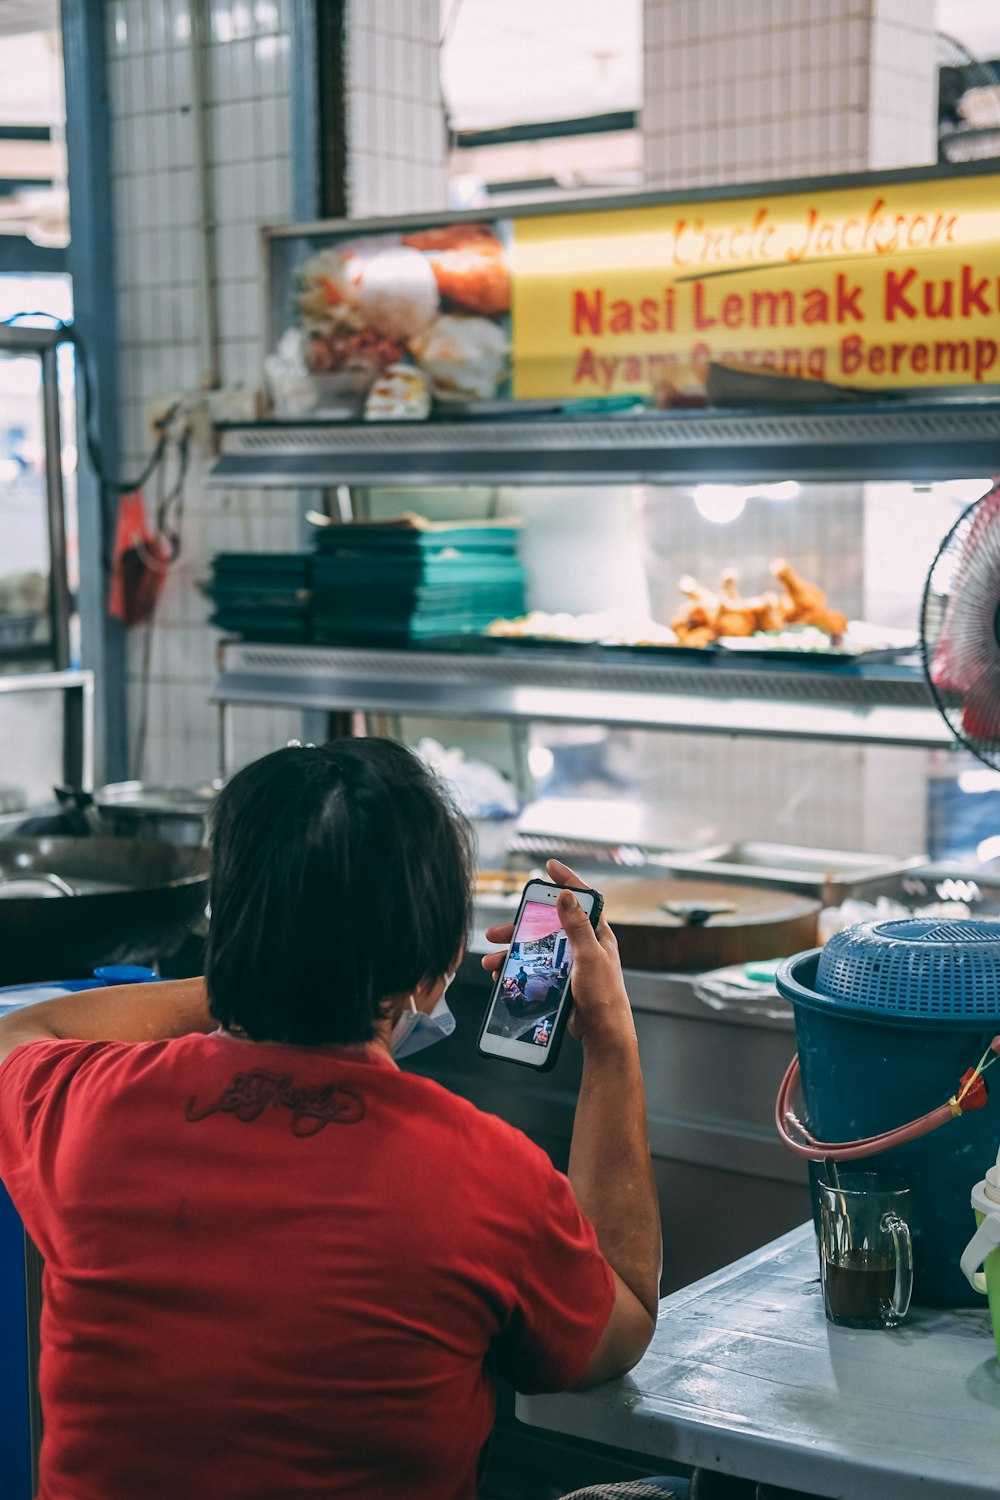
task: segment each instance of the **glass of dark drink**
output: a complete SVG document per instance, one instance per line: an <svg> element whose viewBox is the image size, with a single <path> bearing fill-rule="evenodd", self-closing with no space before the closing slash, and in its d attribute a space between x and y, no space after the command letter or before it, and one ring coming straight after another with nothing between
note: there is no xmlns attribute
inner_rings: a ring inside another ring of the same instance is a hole
<svg viewBox="0 0 1000 1500"><path fill-rule="evenodd" d="M905 1181L882 1174L838 1171L835 1182L820 1178L820 1264L826 1316L831 1323L855 1329L883 1329L896 1327L907 1315L912 1291L913 1271L911 1234L912 1194Z"/></svg>

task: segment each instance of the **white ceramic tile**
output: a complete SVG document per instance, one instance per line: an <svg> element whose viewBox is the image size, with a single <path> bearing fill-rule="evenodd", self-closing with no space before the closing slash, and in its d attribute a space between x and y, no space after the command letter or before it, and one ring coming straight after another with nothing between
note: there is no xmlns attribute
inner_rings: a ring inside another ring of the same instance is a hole
<svg viewBox="0 0 1000 1500"><path fill-rule="evenodd" d="M261 107L261 101L253 99L246 99L236 105L235 124L239 145L238 153L251 158L260 154L259 142L258 118Z"/></svg>
<svg viewBox="0 0 1000 1500"><path fill-rule="evenodd" d="M185 48L174 48L167 56L166 100L168 107L177 111L190 110L192 102L191 60L189 50Z"/></svg>
<svg viewBox="0 0 1000 1500"><path fill-rule="evenodd" d="M146 85L144 59L126 55L121 57L122 78L123 113L129 116L140 113L145 109Z"/></svg>
<svg viewBox="0 0 1000 1500"><path fill-rule="evenodd" d="M251 141L253 153L259 157L284 154L278 150L277 144L282 107L285 101L272 97L255 100L252 105L241 106L249 111L244 118L243 128L245 133L243 150L246 151L246 143Z"/></svg>
<svg viewBox="0 0 1000 1500"><path fill-rule="evenodd" d="M155 0L127 0L129 7L129 29L133 42L133 50L144 52L150 51L152 44L150 15Z"/></svg>
<svg viewBox="0 0 1000 1500"><path fill-rule="evenodd" d="M234 97L236 101L250 99L261 93L272 91L261 87L258 63L258 53L266 53L273 48L276 59L281 59L282 45L287 39L280 36L267 36L260 39L242 38L231 44L234 74ZM273 91L277 92L285 85L279 70L275 75Z"/></svg>
<svg viewBox="0 0 1000 1500"><path fill-rule="evenodd" d="M213 45L208 47L208 88L209 102L215 104L230 102L237 96L234 81L233 48L229 45Z"/></svg>
<svg viewBox="0 0 1000 1500"><path fill-rule="evenodd" d="M196 136L195 119L191 110L178 109L170 113L168 120L168 128L171 139L170 150L170 161L177 167L191 167L195 164L196 150Z"/></svg>
<svg viewBox="0 0 1000 1500"><path fill-rule="evenodd" d="M129 175L138 176L145 172L148 159L148 128L146 116L138 114L128 120L126 138L127 146L125 158L125 170Z"/></svg>
<svg viewBox="0 0 1000 1500"><path fill-rule="evenodd" d="M169 0L146 0L145 8L147 24L147 44L150 51L162 51L167 46L170 18L169 12L170 6Z"/></svg>
<svg viewBox="0 0 1000 1500"><path fill-rule="evenodd" d="M231 0L210 0L209 11L211 41L216 44L224 44L232 41L234 33L233 29Z"/></svg>
<svg viewBox="0 0 1000 1500"><path fill-rule="evenodd" d="M147 170L155 174L168 169L172 164L172 138L169 117L165 111L161 110L148 116L148 143Z"/></svg>
<svg viewBox="0 0 1000 1500"><path fill-rule="evenodd" d="M232 0L231 6L232 32L234 38L244 38L252 36L256 30L253 6L250 0Z"/></svg>
<svg viewBox="0 0 1000 1500"><path fill-rule="evenodd" d="M271 142L273 153L287 162L290 162L291 152L291 117L290 102L287 97L277 99L278 109L275 124L274 134Z"/></svg>
<svg viewBox="0 0 1000 1500"><path fill-rule="evenodd" d="M165 185L170 195L171 217L173 222L181 226L194 225L201 221L201 213L196 172L193 168L181 168L170 174L170 181Z"/></svg>
<svg viewBox="0 0 1000 1500"><path fill-rule="evenodd" d="M209 158L213 166L225 165L236 160L240 153L236 143L236 135L234 125L234 114L237 107L234 103L223 103L216 105L208 110L208 125L207 134Z"/></svg>
<svg viewBox="0 0 1000 1500"><path fill-rule="evenodd" d="M697 18L698 0L664 0L667 16L667 36L683 43L693 38L697 31ZM654 5L658 0L650 0Z"/></svg>
<svg viewBox="0 0 1000 1500"><path fill-rule="evenodd" d="M167 46L184 47L190 42L191 32L190 0L169 0L167 16L168 23Z"/></svg>
<svg viewBox="0 0 1000 1500"><path fill-rule="evenodd" d="M290 176L286 162L278 158L270 158L263 163L262 204L264 221L272 224L287 219L291 212L291 189Z"/></svg>
<svg viewBox="0 0 1000 1500"><path fill-rule="evenodd" d="M873 69L878 73L892 69L899 53L901 41L899 30L896 26L882 19L878 19L872 28L871 37L871 61Z"/></svg>
<svg viewBox="0 0 1000 1500"><path fill-rule="evenodd" d="M221 224L233 225L240 222L240 216L238 198L238 187L233 166L217 169L213 175L215 199L216 219Z"/></svg>
<svg viewBox="0 0 1000 1500"><path fill-rule="evenodd" d="M252 274L253 266L247 266L247 244L252 238L244 225L220 224L216 232L216 255L219 278L240 277Z"/></svg>
<svg viewBox="0 0 1000 1500"><path fill-rule="evenodd" d="M125 78L126 60L113 51L108 54L107 69L109 101L112 119L120 118L126 111L126 82Z"/></svg>
<svg viewBox="0 0 1000 1500"><path fill-rule="evenodd" d="M425 97L439 106L442 98L440 72L440 48L432 42L424 49L423 82L422 91Z"/></svg>
<svg viewBox="0 0 1000 1500"><path fill-rule="evenodd" d="M269 218L281 217L290 199L290 174L284 164L272 161L261 163L250 161L237 169L241 174L241 191L244 197L245 210L243 215L245 222L256 225L264 222ZM265 201L274 206L267 212L263 211Z"/></svg>
<svg viewBox="0 0 1000 1500"><path fill-rule="evenodd" d="M106 7L106 24L105 37L108 57L123 53L127 45L127 17L124 0L110 0Z"/></svg>
<svg viewBox="0 0 1000 1500"><path fill-rule="evenodd" d="M273 33L281 29L281 12L276 0L254 0L253 8L256 34L260 36Z"/></svg>
<svg viewBox="0 0 1000 1500"><path fill-rule="evenodd" d="M135 202L132 191L132 179L126 175L112 178L111 189L111 206L114 219L115 233L136 228L135 217Z"/></svg>
<svg viewBox="0 0 1000 1500"><path fill-rule="evenodd" d="M271 38L263 38L256 44L258 57L260 57L262 48L266 51L270 42L274 43L273 53L269 58L273 82L270 91L261 87L261 92L272 92L283 97L288 97L290 85L290 36L286 31Z"/></svg>

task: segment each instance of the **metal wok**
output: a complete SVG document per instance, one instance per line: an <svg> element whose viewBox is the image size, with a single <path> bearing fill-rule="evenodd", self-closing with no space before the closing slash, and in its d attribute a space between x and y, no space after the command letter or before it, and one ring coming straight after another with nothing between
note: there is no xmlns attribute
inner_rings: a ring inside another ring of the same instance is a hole
<svg viewBox="0 0 1000 1500"><path fill-rule="evenodd" d="M88 977L95 966L105 963L150 961L180 938L205 913L209 859L206 849L138 839L48 837L0 840L0 985Z"/></svg>

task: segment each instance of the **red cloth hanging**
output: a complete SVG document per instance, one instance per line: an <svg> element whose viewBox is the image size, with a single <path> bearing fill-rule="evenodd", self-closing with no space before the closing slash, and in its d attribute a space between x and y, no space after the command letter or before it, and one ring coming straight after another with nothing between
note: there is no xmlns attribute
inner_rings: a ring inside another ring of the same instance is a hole
<svg viewBox="0 0 1000 1500"><path fill-rule="evenodd" d="M153 616L172 557L171 545L165 538L150 532L147 524L142 491L136 491L120 497L118 511L109 595L109 613L129 627L147 623Z"/></svg>

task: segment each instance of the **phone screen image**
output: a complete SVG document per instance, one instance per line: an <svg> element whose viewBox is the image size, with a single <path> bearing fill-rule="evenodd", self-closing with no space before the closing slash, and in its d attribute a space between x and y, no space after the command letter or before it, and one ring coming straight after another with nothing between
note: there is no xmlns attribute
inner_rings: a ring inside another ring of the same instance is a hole
<svg viewBox="0 0 1000 1500"><path fill-rule="evenodd" d="M510 946L498 973L480 1032L478 1050L482 1055L520 1063L541 1072L556 1065L572 1002L570 987L573 951L560 921L556 904L563 888L535 878L526 884L514 925ZM576 900L595 927L604 904L600 893L588 888L574 887Z"/></svg>
<svg viewBox="0 0 1000 1500"><path fill-rule="evenodd" d="M560 1005L566 993L572 962L572 953L554 904L526 900L500 978L485 1030L486 1034L544 1049L549 1046Z"/></svg>

